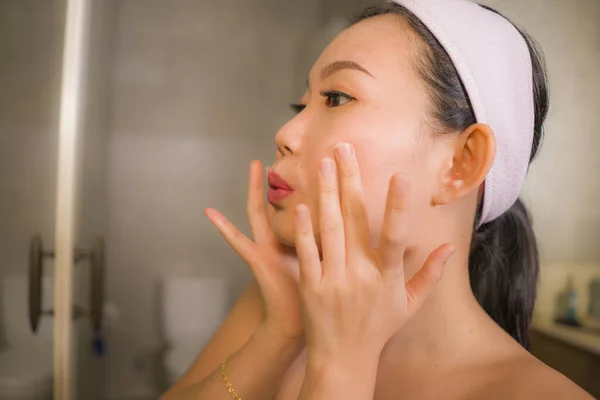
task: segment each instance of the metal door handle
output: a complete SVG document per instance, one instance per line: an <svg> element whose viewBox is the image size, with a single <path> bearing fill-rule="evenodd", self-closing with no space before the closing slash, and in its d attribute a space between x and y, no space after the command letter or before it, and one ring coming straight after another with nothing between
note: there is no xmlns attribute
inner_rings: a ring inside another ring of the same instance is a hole
<svg viewBox="0 0 600 400"><path fill-rule="evenodd" d="M104 300L104 277L105 255L105 243L103 237L98 237L95 242L91 253L90 262L90 307L89 314L94 332L99 333L102 327L102 311Z"/></svg>
<svg viewBox="0 0 600 400"><path fill-rule="evenodd" d="M100 236L95 242L91 250L84 250L76 249L74 256L74 261L76 264L82 261L89 260L90 264L90 306L88 311L78 305L74 305L73 310L73 318L77 319L90 316L94 332L100 332L102 325L102 309L104 294L104 272L105 258L104 239ZM50 316L54 315L53 310L44 310L42 297L43 293L42 288L43 266L45 258L54 258L55 254L54 251L44 251L42 240L40 235L36 235L31 239L29 259L29 315L30 327L35 334L40 326L40 320L43 315Z"/></svg>

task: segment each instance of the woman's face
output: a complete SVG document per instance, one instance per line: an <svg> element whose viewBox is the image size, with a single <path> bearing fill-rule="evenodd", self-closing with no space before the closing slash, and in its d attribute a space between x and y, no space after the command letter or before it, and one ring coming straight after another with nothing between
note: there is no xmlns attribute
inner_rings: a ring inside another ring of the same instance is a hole
<svg viewBox="0 0 600 400"><path fill-rule="evenodd" d="M417 217L423 223L431 208L431 199L437 183L442 158L435 156L440 150L439 142L427 130L426 118L429 105L427 94L414 67L416 51L421 44L405 22L396 16L389 15L370 18L343 31L324 51L311 70L308 87L301 101L306 107L279 130L276 136L278 151L277 160L271 169L286 181L294 192L282 199L271 198L269 212L272 227L281 242L293 246L293 215L296 204L307 204L310 208L318 242L318 202L317 167L323 157L333 157L335 146L341 142L349 143L354 147L360 166L372 238L376 245L381 227L389 179L396 173L404 173L412 183L410 218ZM419 236L415 230L411 236Z"/></svg>

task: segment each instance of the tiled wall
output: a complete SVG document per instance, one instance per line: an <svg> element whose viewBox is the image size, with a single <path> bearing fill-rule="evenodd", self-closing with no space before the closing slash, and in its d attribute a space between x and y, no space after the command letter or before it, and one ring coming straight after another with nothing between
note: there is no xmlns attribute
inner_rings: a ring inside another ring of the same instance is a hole
<svg viewBox="0 0 600 400"><path fill-rule="evenodd" d="M251 277L248 269L203 215L203 208L216 206L248 233L245 211L248 165L254 157L271 164L275 156L274 136L278 128L292 115L287 104L296 100L296 84L307 72L298 70L297 61L306 36L319 22L321 10L317 1L285 2L270 0L236 1L172 1L124 0L118 2L118 18L112 80L112 120L108 153L108 299L116 307L118 318L113 325L109 353L109 395L115 398L142 388L146 372L133 370L133 361L157 349L163 340L159 319L161 279L166 276L223 276L232 283L232 300Z"/></svg>

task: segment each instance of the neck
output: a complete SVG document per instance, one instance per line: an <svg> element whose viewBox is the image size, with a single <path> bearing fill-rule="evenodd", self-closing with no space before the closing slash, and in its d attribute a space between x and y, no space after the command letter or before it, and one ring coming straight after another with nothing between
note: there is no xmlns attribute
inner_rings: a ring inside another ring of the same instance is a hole
<svg viewBox="0 0 600 400"><path fill-rule="evenodd" d="M391 338L381 355L380 366L392 366L395 374L399 372L408 377L413 376L421 371L432 371L441 368L454 368L459 364L474 362L487 352L493 352L495 347L490 345L490 339L494 340L504 338L504 334L487 315L477 302L470 288L468 273L468 251L459 250L447 265L442 278L423 306L409 320L406 325Z"/></svg>

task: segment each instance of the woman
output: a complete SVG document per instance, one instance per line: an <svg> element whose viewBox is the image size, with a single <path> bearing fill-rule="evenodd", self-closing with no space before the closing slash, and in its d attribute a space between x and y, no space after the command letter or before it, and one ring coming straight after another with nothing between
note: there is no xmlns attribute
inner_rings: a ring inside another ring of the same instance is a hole
<svg viewBox="0 0 600 400"><path fill-rule="evenodd" d="M295 116L276 134L277 161L269 171L268 214L263 207L262 167L257 161L251 165L248 211L255 241L248 240L214 209L205 212L237 252L247 261L256 279L184 377L164 395L163 399L480 399L584 399L590 397L564 377L535 359L526 351L538 269L537 247L526 209L518 198L530 160L537 154L549 103L543 61L531 39L494 11L462 0L400 0L367 9L325 49L310 73L307 89Z"/></svg>

